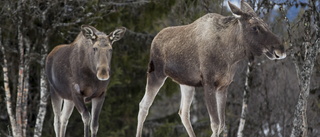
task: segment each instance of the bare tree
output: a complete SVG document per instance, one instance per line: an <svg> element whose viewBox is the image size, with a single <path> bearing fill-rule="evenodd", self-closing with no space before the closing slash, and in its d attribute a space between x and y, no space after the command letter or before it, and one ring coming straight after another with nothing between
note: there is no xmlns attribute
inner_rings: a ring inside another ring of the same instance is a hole
<svg viewBox="0 0 320 137"><path fill-rule="evenodd" d="M18 132L15 131L19 130L17 128L16 119L14 115L12 106L11 97L11 92L9 86L8 68L7 58L6 57L5 50L4 46L0 40L1 53L2 51L3 59L3 63L2 67L3 71L4 84L5 90L6 100L5 98L7 110L10 120L12 131L13 131L12 134L14 137L17 136ZM1 27L0 30L0 39L2 38L1 35L2 37L1 31Z"/></svg>
<svg viewBox="0 0 320 137"><path fill-rule="evenodd" d="M253 67L253 62L251 61L249 61L247 66L246 73L244 89L243 93L242 108L240 121L238 130L237 135L237 137L243 137L243 132L246 120L246 116L248 112L248 101L250 89L250 84L251 84L249 79L251 79L250 76L251 78L251 74Z"/></svg>
<svg viewBox="0 0 320 137"><path fill-rule="evenodd" d="M290 51L292 52L291 57L294 61L295 67L298 75L300 92L297 104L295 109L292 132L291 133L291 137L304 137L308 136L307 106L308 102L308 98L310 91L310 83L313 70L316 59L320 49L319 42L319 35L320 37L319 28L319 10L317 10L317 6L315 1L310 0L306 3L301 3L307 5L308 9L303 13L302 19L296 23L298 24L291 25L288 20L288 18L285 18L288 26L289 39L289 43L291 44ZM300 36L299 41L294 37L293 31L289 29L297 29L296 26L303 26L303 36Z"/></svg>
<svg viewBox="0 0 320 137"><path fill-rule="evenodd" d="M20 12L23 7L24 2L23 0L17 2L17 7L14 9L10 9L8 10L12 13L9 14L15 15L12 19L13 21L17 21L18 22L17 27L17 38L19 50L20 60L19 65L18 76L17 95L15 111L15 118L13 113L12 108L11 92L9 88L6 88L6 100L8 113L10 117L11 127L13 131L13 136L16 137L24 137L26 136L27 118L27 109L28 87L28 78L28 74L25 74L25 68L27 68L27 73L29 68L25 58L28 57L29 45L26 46L24 43L24 38L22 30L23 29L22 24L22 12ZM7 63L4 46L0 46L4 57L4 65L3 69L6 76L4 78L6 82L5 83L5 87L9 87L9 82L8 84L9 79L7 75L8 66ZM25 50L26 47L26 52Z"/></svg>

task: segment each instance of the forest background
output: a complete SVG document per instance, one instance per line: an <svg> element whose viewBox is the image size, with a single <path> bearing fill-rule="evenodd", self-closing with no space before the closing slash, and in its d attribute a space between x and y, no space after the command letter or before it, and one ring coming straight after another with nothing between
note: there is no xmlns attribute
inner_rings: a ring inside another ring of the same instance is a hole
<svg viewBox="0 0 320 137"><path fill-rule="evenodd" d="M54 136L53 123L53 117L47 81L44 72L44 63L46 55L57 45L65 43L71 43L79 32L81 24L88 24L94 26L107 34L116 28L123 26L128 29L123 39L113 45L112 72L111 81L108 87L106 98L100 117L99 137L127 137L135 135L139 103L144 93L146 81L146 73L150 46L153 38L164 27L188 24L207 13L217 13L231 16L226 1L222 0L66 0L0 0L0 8L0 109L0 137L7 136L16 136L13 127L21 131L20 136L37 136L50 137ZM250 63L246 60L239 63L239 68L229 89L226 113L226 128L221 136L233 137L238 135L239 125L240 120L245 120L242 136L249 137L271 137L306 136L315 137L320 135L320 59L317 55L319 51L319 23L320 2L316 0L248 0L258 15L270 25L270 29L281 38L287 48L287 58L279 61L272 61L263 56L257 57ZM168 79L156 98L144 127L144 136L153 137L187 137L187 133L181 123L178 113L180 102L180 94L178 85ZM197 136L211 136L209 118L204 104L202 88L198 88L191 108L191 120ZM80 114L75 110L70 119L66 133L68 137L83 136L83 126ZM239 5L239 0L230 1Z"/></svg>

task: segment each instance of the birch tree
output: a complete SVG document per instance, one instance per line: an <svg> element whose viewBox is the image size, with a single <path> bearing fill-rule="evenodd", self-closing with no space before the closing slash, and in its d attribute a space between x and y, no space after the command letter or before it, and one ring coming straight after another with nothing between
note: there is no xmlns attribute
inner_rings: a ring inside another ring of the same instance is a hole
<svg viewBox="0 0 320 137"><path fill-rule="evenodd" d="M11 92L9 86L8 68L7 58L5 52L6 54L4 46L0 40L0 42L1 52L3 56L3 63L2 67L3 71L4 86L5 94L6 98L5 98L7 110L10 121L11 128L13 132L12 133L13 137L18 136L18 131L17 133L18 128L16 123L16 119L14 115L13 110L11 99ZM1 27L0 30L0 39L2 39Z"/></svg>
<svg viewBox="0 0 320 137"><path fill-rule="evenodd" d="M310 0L306 3L307 7L303 14L302 18L297 23L292 25L289 23L288 18L285 18L287 23L288 30L289 36L289 43L291 44L290 51L294 54L291 54L291 58L293 59L297 73L299 81L299 87L300 91L299 96L295 110L294 115L293 126L291 134L291 137L307 137L308 135L307 107L308 102L308 98L310 91L310 82L315 62L316 59L319 52L319 40L320 36L319 29L319 25L320 21L319 12L316 1ZM292 29L297 29L296 26L302 26L303 35L298 40L294 36Z"/></svg>
<svg viewBox="0 0 320 137"><path fill-rule="evenodd" d="M243 132L245 124L248 111L248 101L250 94L249 95L250 89L250 82L251 72L253 68L253 61L249 61L247 65L245 79L245 84L244 88L245 86L243 93L242 108L240 120L237 134L237 137L243 137Z"/></svg>
<svg viewBox="0 0 320 137"><path fill-rule="evenodd" d="M24 1L22 0L17 2L17 7L12 9L8 8L8 12L11 12L8 14L15 15L11 18L13 22L18 22L16 26L17 26L16 30L17 34L17 44L19 48L19 59L18 80L16 101L15 112L15 114L13 110L11 96L12 91L10 91L9 86L8 67L5 49L3 48L6 46L1 46L1 50L4 57L3 60L4 64L3 66L5 86L6 96L6 101L8 114L10 118L10 122L12 130L12 135L15 137L25 137L26 135L27 121L28 88L28 78L28 74L26 74L26 70L28 73L28 66L27 59L29 55L29 47L30 45L24 45L26 41L29 44L29 41L25 38L24 38L22 22L22 13L24 12L21 12L24 6Z"/></svg>

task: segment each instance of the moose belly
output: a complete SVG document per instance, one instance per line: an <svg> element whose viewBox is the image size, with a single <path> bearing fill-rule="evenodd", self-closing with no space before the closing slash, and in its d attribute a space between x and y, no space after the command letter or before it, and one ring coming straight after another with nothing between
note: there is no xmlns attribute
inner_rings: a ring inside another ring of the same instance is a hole
<svg viewBox="0 0 320 137"><path fill-rule="evenodd" d="M202 86L202 80L200 71L196 71L199 70L195 67L190 65L189 67L188 65L181 63L171 63L165 65L165 74L171 78L176 82L179 84L181 84L198 87L201 86Z"/></svg>

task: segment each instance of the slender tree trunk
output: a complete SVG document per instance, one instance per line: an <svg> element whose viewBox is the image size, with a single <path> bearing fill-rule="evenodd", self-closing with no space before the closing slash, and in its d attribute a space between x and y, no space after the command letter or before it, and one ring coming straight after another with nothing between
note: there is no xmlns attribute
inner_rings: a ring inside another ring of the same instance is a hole
<svg viewBox="0 0 320 137"><path fill-rule="evenodd" d="M45 62L48 51L48 37L45 37L44 44L42 45L43 49L42 52L43 52L41 56L41 68L40 89L40 102L39 111L37 116L36 123L34 131L34 137L41 137L42 131L43 123L46 113L46 109L48 97L49 95L47 89L47 81L45 73Z"/></svg>
<svg viewBox="0 0 320 137"><path fill-rule="evenodd" d="M319 37L316 42L312 45L308 42L304 42L303 44L306 50L304 59L301 69L297 62L295 62L296 68L297 68L297 72L299 75L299 80L300 92L294 115L293 126L292 132L291 133L291 137L307 137L308 126L307 121L307 116L306 112L307 108L307 103L310 90L310 81L313 70L315 60L318 54L319 50Z"/></svg>
<svg viewBox="0 0 320 137"><path fill-rule="evenodd" d="M9 86L8 68L7 60L5 52L4 45L2 45L1 40L0 42L1 52L2 52L3 58L3 67L2 65L4 82L5 94L6 98L5 98L7 110L9 117L12 131L12 135L15 137L17 136L17 132L18 128L16 122L15 115L14 117L13 111L11 99L11 94ZM0 27L0 40L3 39L1 37L1 29Z"/></svg>
<svg viewBox="0 0 320 137"><path fill-rule="evenodd" d="M23 91L22 102L22 133L25 137L27 133L27 127L28 119L27 115L28 113L27 108L28 104L29 86L29 64L30 60L29 55L30 45L30 41L26 38L24 38L24 41L26 49L24 57L24 67L26 76L25 74L24 77Z"/></svg>
<svg viewBox="0 0 320 137"><path fill-rule="evenodd" d="M16 112L16 117L17 131L16 129L17 135L19 137L25 137L26 135L23 130L24 130L23 127L23 114L22 114L24 110L23 109L23 100L24 96L25 96L23 91L24 89L24 85L25 79L24 81L25 76L25 72L24 68L25 66L24 57L25 57L23 32L22 21L23 11L21 10L23 6L24 2L24 0L19 0L18 3L16 13L17 11L17 27L18 43L20 59L19 65L18 76L18 83L17 94L16 105L16 109L15 114Z"/></svg>
<svg viewBox="0 0 320 137"><path fill-rule="evenodd" d="M23 36L21 31L21 27L22 26L18 25L18 42L20 57L19 67L18 76L18 87L17 91L16 108L16 115L17 131L17 135L22 137L22 102L23 95L24 77L24 51ZM20 20L19 22L21 22Z"/></svg>
<svg viewBox="0 0 320 137"><path fill-rule="evenodd" d="M249 82L250 76L253 66L251 61L249 61L247 66L245 82L245 86L243 94L242 109L240 121L238 130L237 134L237 137L243 137L243 132L246 120L247 112L248 101L250 88L250 84Z"/></svg>

